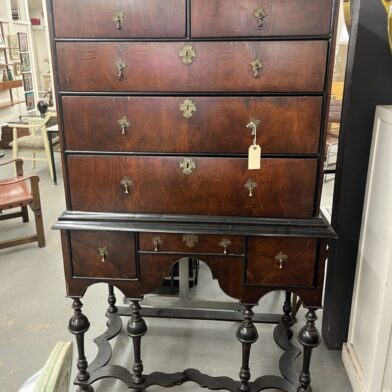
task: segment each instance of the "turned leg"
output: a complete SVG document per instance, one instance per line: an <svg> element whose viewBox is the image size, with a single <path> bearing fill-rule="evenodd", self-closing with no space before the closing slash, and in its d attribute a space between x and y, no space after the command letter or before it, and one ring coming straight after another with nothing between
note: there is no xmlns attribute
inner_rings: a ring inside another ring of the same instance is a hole
<svg viewBox="0 0 392 392"><path fill-rule="evenodd" d="M141 358L141 339L147 331L147 326L140 314L141 306L140 308L139 300L133 300L131 307L132 311L132 315L128 323L127 328L127 332L130 337L132 337L134 349L134 356L133 375L132 379L134 383L138 385L143 383L144 379L142 376L143 368L143 364Z"/></svg>
<svg viewBox="0 0 392 392"><path fill-rule="evenodd" d="M320 335L315 325L317 318L316 314L314 309L309 309L306 315L306 324L300 331L298 337L299 341L303 347L303 366L302 371L299 378L300 385L298 388L298 392L310 392L311 390L310 385L311 381L310 372L310 365L312 350L320 344L321 340Z"/></svg>
<svg viewBox="0 0 392 392"><path fill-rule="evenodd" d="M86 382L89 378L89 374L87 370L88 365L84 350L84 335L89 328L90 324L86 316L82 312L82 308L83 304L77 297L73 302L72 308L74 309L74 314L69 323L69 330L74 336L75 334L78 352L77 366L78 370L77 379L80 382ZM85 386L81 386L78 388L78 392L92 392L93 388L87 385Z"/></svg>
<svg viewBox="0 0 392 392"><path fill-rule="evenodd" d="M254 314L252 310L253 305L246 305L244 315L244 321L238 329L236 334L237 338L242 345L242 364L239 375L241 382L239 387L239 391L245 392L250 391L250 387L248 383L250 379L250 375L249 362L251 345L257 341L258 337L258 333L256 328L253 323L252 318Z"/></svg>
<svg viewBox="0 0 392 392"><path fill-rule="evenodd" d="M283 314L281 320L281 321L287 328L287 335L289 339L291 339L293 335L293 333L290 328L293 323L292 311L291 292L286 290L285 295L285 301L283 307Z"/></svg>
<svg viewBox="0 0 392 392"><path fill-rule="evenodd" d="M113 285L108 285L108 292L109 290L108 299L108 305L109 303L108 312L111 313L116 313L118 309L115 305L116 303L116 298L114 293L114 289Z"/></svg>

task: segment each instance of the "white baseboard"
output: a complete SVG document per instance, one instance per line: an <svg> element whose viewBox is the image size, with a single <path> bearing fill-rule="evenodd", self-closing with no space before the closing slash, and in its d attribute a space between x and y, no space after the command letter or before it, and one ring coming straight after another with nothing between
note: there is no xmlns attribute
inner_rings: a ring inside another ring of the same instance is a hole
<svg viewBox="0 0 392 392"><path fill-rule="evenodd" d="M360 368L358 368L355 353L351 351L350 346L345 343L342 350L342 360L344 364L347 374L354 392L372 392L367 390L362 376L362 372Z"/></svg>

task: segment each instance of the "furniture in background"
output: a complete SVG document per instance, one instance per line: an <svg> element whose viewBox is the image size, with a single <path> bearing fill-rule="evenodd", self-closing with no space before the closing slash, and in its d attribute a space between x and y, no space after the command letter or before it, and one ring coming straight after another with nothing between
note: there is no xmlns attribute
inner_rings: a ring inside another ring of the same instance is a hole
<svg viewBox="0 0 392 392"><path fill-rule="evenodd" d="M45 239L39 188L39 177L36 175L23 176L23 159L16 159L5 162L0 162L0 167L5 165L14 163L16 168L17 175L15 179L0 179L0 221L10 219L22 217L23 222L29 222L28 207L32 209L35 218L36 234L12 240L0 241L0 249L29 243L37 241L39 247L45 247ZM15 212L3 214L5 210L20 208L21 212ZM27 183L30 182L30 190Z"/></svg>
<svg viewBox="0 0 392 392"><path fill-rule="evenodd" d="M111 3L97 0L53 0L48 2L53 58L62 133L67 209L54 227L61 230L67 293L73 301L74 314L69 323L70 332L76 335L78 347L78 374L75 382L82 391L91 391L94 382L103 378L119 378L130 388L142 391L153 384L168 387L191 381L208 388L247 391L277 389L288 392L310 392L310 352L321 343L316 326L316 310L321 307L327 244L336 234L319 214L324 157L325 119L332 79L336 1L293 1L265 2L256 9L254 0L133 0L114 10ZM147 331L140 304L142 297L159 287L175 261L183 257L198 258L208 265L225 293L239 300L244 310L236 337L242 345L242 363L239 380L206 376L192 368L173 374L160 373L144 374L141 356L141 340ZM285 351L281 360L282 376L261 376L251 383L249 365L251 345L259 338L254 324L252 308L265 294L274 290L287 290L281 321L274 331L275 340ZM89 327L88 318L82 312L82 297L89 286L99 282L108 284L108 329L99 341L97 360L88 361L85 356L83 338ZM131 316L126 329L133 341L135 359L131 374L127 367L112 366L109 340L121 332L121 315ZM298 335L304 352L301 376L296 373L293 361L301 352L290 342L292 324L290 292L298 294L307 310L306 323ZM114 285L130 300L130 307L116 307Z"/></svg>

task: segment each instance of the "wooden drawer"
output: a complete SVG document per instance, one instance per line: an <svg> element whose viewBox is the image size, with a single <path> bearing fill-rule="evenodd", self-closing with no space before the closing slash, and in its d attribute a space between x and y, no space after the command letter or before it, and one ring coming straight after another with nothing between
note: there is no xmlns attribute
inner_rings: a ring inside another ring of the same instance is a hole
<svg viewBox="0 0 392 392"><path fill-rule="evenodd" d="M179 54L180 50L191 43L177 42L58 42L57 47L60 91L103 92L110 91L183 92L323 92L324 86L328 41L278 41L258 42L251 42L191 42L195 55L191 64L184 64ZM251 64L258 58L263 64L256 78ZM115 64L120 60L124 62L123 77L119 78L119 72Z"/></svg>
<svg viewBox="0 0 392 392"><path fill-rule="evenodd" d="M313 216L314 194L316 187L317 159L262 159L262 169L249 171L247 159L237 158L205 158L193 157L191 163L187 163L184 157L106 156L67 156L72 209L84 211L131 212L247 216L257 216L291 218L309 218ZM249 196L249 190L245 185L250 183L250 179L256 182L257 186L253 191L253 196ZM121 181L127 177L132 181L127 195ZM195 169L188 175L183 173L184 168L194 163Z"/></svg>
<svg viewBox="0 0 392 392"><path fill-rule="evenodd" d="M285 287L309 287L313 285L317 250L317 239L299 238L283 238L249 237L248 243L247 284ZM282 268L280 268L280 260L282 260Z"/></svg>
<svg viewBox="0 0 392 392"><path fill-rule="evenodd" d="M262 120L257 140L262 147L264 153L288 153L305 154L318 153L322 103L322 97L62 97L65 131L66 149L85 151L183 152L218 153L246 153L253 140L250 129L246 127L252 117ZM190 112L191 117L186 118L180 108L189 99L194 106L194 111ZM120 124L122 118L129 124L124 134Z"/></svg>
<svg viewBox="0 0 392 392"><path fill-rule="evenodd" d="M101 278L124 279L134 279L137 277L136 270L136 255L134 233L118 232L88 231L70 231L70 243L72 259L73 273L75 277Z"/></svg>
<svg viewBox="0 0 392 392"><path fill-rule="evenodd" d="M229 255L234 254L241 255L244 251L244 237L242 236L212 235L184 234L150 233L139 233L139 249L142 251L153 251L157 253L164 252L187 253L191 253L198 254L202 253L225 254Z"/></svg>
<svg viewBox="0 0 392 392"><path fill-rule="evenodd" d="M171 37L175 38L186 37L186 25L185 0L82 0L53 0L53 8L55 24L55 36L63 38L149 38L156 37L166 38ZM121 29L119 30L115 17L117 13L122 13Z"/></svg>
<svg viewBox="0 0 392 392"><path fill-rule="evenodd" d="M191 15L191 29L192 37L225 37L280 36L315 35L327 35L330 31L332 8L332 0L265 0L261 2L257 0L192 0ZM254 14L258 14L258 18Z"/></svg>

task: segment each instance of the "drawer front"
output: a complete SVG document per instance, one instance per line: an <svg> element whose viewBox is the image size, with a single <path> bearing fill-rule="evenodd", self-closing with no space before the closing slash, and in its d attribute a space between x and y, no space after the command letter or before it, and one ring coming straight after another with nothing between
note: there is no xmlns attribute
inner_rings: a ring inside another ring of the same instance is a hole
<svg viewBox="0 0 392 392"><path fill-rule="evenodd" d="M72 258L73 272L76 277L102 278L121 279L135 279L137 276L136 271L135 242L133 233L117 232L87 231L70 231L70 242Z"/></svg>
<svg viewBox="0 0 392 392"><path fill-rule="evenodd" d="M244 240L242 236L222 235L179 234L154 233L139 233L139 249L142 251L153 251L157 253L164 252L187 253L191 253L198 254L202 253L225 254L229 255L232 254L241 255L244 251Z"/></svg>
<svg viewBox="0 0 392 392"><path fill-rule="evenodd" d="M249 237L248 243L247 284L256 285L299 287L309 287L313 285L317 250L317 239L291 238L277 238Z"/></svg>
<svg viewBox="0 0 392 392"><path fill-rule="evenodd" d="M63 38L129 38L174 37L181 38L186 36L186 23L185 0L82 0L53 0L53 8L55 24L55 36Z"/></svg>
<svg viewBox="0 0 392 392"><path fill-rule="evenodd" d="M257 141L262 147L263 153L318 153L322 103L322 97L161 97L63 97L63 106L66 146L67 150L103 151L168 152L233 153L246 153L253 140L250 129L246 127L252 117L262 120L258 130Z"/></svg>
<svg viewBox="0 0 392 392"><path fill-rule="evenodd" d="M100 42L58 42L57 47L60 91L91 91L104 92L108 91L185 92L321 92L324 88L327 48L327 41L269 41L267 42L159 42L120 42L114 43ZM181 57L179 51L191 44L195 57L186 57L193 51L188 51ZM257 78L251 63L260 60ZM182 61L189 61L193 62L187 65Z"/></svg>
<svg viewBox="0 0 392 392"><path fill-rule="evenodd" d="M280 217L293 218L309 218L313 216L314 194L316 187L317 159L262 159L262 169L249 171L247 159L233 158L200 158L168 157L80 156L68 156L68 167L71 201L73 210L90 211L191 214Z"/></svg>
<svg viewBox="0 0 392 392"><path fill-rule="evenodd" d="M317 35L327 35L330 31L332 8L332 0L265 0L261 2L257 0L192 0L192 25L192 37L209 37L276 36Z"/></svg>

